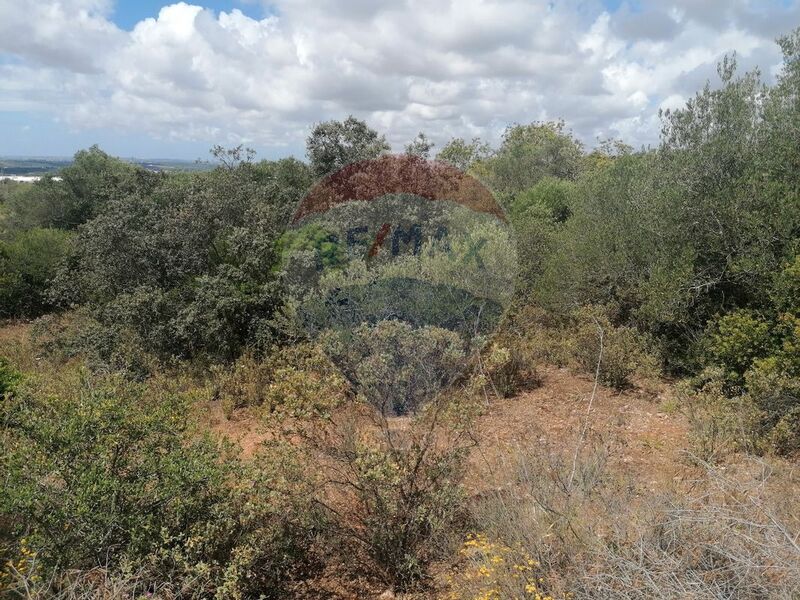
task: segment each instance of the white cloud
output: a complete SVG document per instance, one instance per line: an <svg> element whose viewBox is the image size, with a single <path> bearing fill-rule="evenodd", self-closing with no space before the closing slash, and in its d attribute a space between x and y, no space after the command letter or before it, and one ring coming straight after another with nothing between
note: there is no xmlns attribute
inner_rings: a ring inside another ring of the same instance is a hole
<svg viewBox="0 0 800 600"><path fill-rule="evenodd" d="M112 24L110 0L40 0L22 8L16 0L0 0L0 110L48 110L79 129L98 127L148 133L152 137L231 143L246 141L262 146L299 145L312 122L354 114L385 130L397 149L422 129L440 144L453 135L496 138L507 123L562 118L590 145L597 137L622 136L634 146L657 141L659 107L675 107L714 74L716 63L725 52L737 50L746 66L757 59L765 72L774 74L780 56L771 39L799 8L768 0L768 7L743 0L643 2L608 13L600 4L578 0L469 0L433 2L426 0L276 0L273 15L257 21L236 10L218 13L182 2L163 7L157 17L141 21L129 32Z"/></svg>

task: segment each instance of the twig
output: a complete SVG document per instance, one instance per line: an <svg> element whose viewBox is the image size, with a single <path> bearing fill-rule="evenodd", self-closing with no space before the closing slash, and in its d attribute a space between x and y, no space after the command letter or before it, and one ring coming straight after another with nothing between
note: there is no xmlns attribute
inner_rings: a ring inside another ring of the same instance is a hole
<svg viewBox="0 0 800 600"><path fill-rule="evenodd" d="M588 430L589 424L589 418L598 387L602 359L604 347L604 331L595 317L594 320L599 332L599 349L593 388L589 401L582 429L577 441L573 461L572 467L567 486L567 492L571 491L573 482L577 467L578 456Z"/></svg>

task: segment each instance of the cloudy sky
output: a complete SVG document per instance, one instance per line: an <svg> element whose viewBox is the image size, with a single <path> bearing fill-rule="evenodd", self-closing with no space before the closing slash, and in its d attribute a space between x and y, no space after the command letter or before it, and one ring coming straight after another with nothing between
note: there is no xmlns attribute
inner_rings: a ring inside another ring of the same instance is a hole
<svg viewBox="0 0 800 600"><path fill-rule="evenodd" d="M398 150L419 131L424 131L439 145L454 136L480 136L494 142L508 123L560 118L591 147L598 138L620 137L638 147L658 140L658 108L679 106L716 73L716 62L726 53L736 50L742 68L760 67L766 79L774 77L781 59L773 39L800 24L800 0L270 0L195 0L201 4L152 0L0 0L0 155L68 155L95 142L117 156L206 158L210 144L247 143L263 157L303 154L303 143L313 122L355 114L383 132Z"/></svg>

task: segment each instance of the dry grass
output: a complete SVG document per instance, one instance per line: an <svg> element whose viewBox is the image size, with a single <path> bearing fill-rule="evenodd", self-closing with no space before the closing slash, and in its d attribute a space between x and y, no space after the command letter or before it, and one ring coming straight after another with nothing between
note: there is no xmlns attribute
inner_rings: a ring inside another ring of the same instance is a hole
<svg viewBox="0 0 800 600"><path fill-rule="evenodd" d="M686 481L652 495L638 494L636 483L609 469L609 446L590 445L583 450L573 479L570 453L544 455L539 448L520 448L508 461L504 487L477 497L473 512L476 525L491 541L526 552L540 564L546 592L555 597L644 599L649 598L693 598L700 599L744 598L797 598L800 591L800 502L796 493L798 478L789 464L750 459L723 468L702 463L697 467L686 467Z"/></svg>

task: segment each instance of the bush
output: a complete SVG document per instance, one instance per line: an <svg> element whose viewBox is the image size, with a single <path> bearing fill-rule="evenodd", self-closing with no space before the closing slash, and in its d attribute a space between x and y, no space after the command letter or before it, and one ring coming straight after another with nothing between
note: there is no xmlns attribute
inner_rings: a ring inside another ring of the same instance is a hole
<svg viewBox="0 0 800 600"><path fill-rule="evenodd" d="M9 524L10 534L18 548L29 547L36 555L44 581L72 569L88 569L100 564L115 574L126 570L146 573L151 581L174 582L186 596L223 598L282 597L282 590L306 562L317 521L311 505L307 478L289 449L261 457L257 464L244 464L209 438L191 433L186 402L176 395L113 378L89 382L81 375L73 375L50 386L25 384L16 395L3 400L2 477L6 483L0 496L0 521Z"/></svg>
<svg viewBox="0 0 800 600"><path fill-rule="evenodd" d="M310 344L298 344L277 349L264 360L248 353L240 357L232 367L221 372L216 382L219 397L223 404L223 410L229 418L236 409L252 406L263 406L268 412L292 410L306 415L309 410L322 409L323 404L333 407L342 401L346 384L339 373L317 347Z"/></svg>
<svg viewBox="0 0 800 600"><path fill-rule="evenodd" d="M524 549L518 546L513 548L502 542L491 540L482 533L468 535L459 552L464 564L457 572L447 578L452 591L453 600L472 598L529 598L537 600L553 600L552 596L543 592L545 580L541 576L539 563Z"/></svg>
<svg viewBox="0 0 800 600"><path fill-rule="evenodd" d="M319 342L335 364L339 366L356 391L386 415L401 415L415 412L437 394L449 386L462 371L465 365L464 343L457 333L443 328L428 326L414 329L409 323L392 320L383 320L374 325L361 325L350 331L326 331Z"/></svg>
<svg viewBox="0 0 800 600"><path fill-rule="evenodd" d="M357 565L366 573L401 590L416 587L428 577L431 563L444 557L463 530L463 477L468 450L474 445L469 426L476 410L467 400L462 403L440 396L428 402L412 417L391 417L366 402L344 402L342 397L318 396L320 379L298 377L296 369L287 366L285 374L276 377L269 390L273 410L268 414L271 431L305 449L306 467L319 473L322 484L315 496L326 509L333 524L330 540L332 551L338 551L344 564Z"/></svg>
<svg viewBox="0 0 800 600"><path fill-rule="evenodd" d="M527 389L531 389L540 385L541 381L535 367L533 353L529 347L523 341L503 340L503 344L496 342L489 346L482 361L485 370L491 382L492 388L502 398L512 397L521 391Z"/></svg>
<svg viewBox="0 0 800 600"><path fill-rule="evenodd" d="M235 360L248 346L263 350L280 337L273 320L283 304L283 292L275 270L279 259L276 243L290 215L293 203L304 190L292 186L303 185L303 166L293 160L266 164L239 163L239 151L233 151L229 164L210 172L168 177L144 192L115 197L104 204L100 213L80 228L74 248L54 282L53 297L63 306L84 305L102 326L134 339L136 345L164 360L176 358L229 362Z"/></svg>
<svg viewBox="0 0 800 600"><path fill-rule="evenodd" d="M511 454L510 477L505 477L503 489L486 491L473 504L473 519L482 534L475 535L455 568L451 586L454 598L536 598L548 595L557 598L637 599L690 597L705 600L725 598L794 598L800 589L800 553L794 540L797 533L797 498L785 493L791 475L780 476L761 460L737 469L716 469L702 462L690 474L691 490L678 494L667 493L642 497L633 482L607 472L608 451L600 447L588 448L575 460L571 453L549 454L538 444ZM535 577L536 588L526 588L529 577Z"/></svg>
<svg viewBox="0 0 800 600"><path fill-rule="evenodd" d="M746 449L770 450L780 453L793 453L796 443L792 426L796 419L795 412L800 403L800 386L797 379L800 372L800 319L793 311L795 299L789 297L796 286L796 265L791 264L778 274L772 294L773 305L770 318L760 316L750 311L738 310L720 317L710 326L704 342L712 363L722 370L725 384L721 391L730 399L729 404L737 403L752 406L758 417L752 420L744 436Z"/></svg>
<svg viewBox="0 0 800 600"><path fill-rule="evenodd" d="M31 334L35 347L41 354L58 364L63 364L77 357L94 373L105 373L116 372L131 380L142 381L155 372L158 360L144 349L139 338L131 331L121 327L105 327L84 308L79 308L74 310L42 316L33 323Z"/></svg>
<svg viewBox="0 0 800 600"><path fill-rule="evenodd" d="M702 461L714 463L724 457L728 452L739 451L758 453L764 450L762 425L764 414L750 396L731 396L726 393L727 385L726 379L720 370L709 369L698 377L697 389L683 388L683 403L690 425L690 448L693 454Z"/></svg>
<svg viewBox="0 0 800 600"><path fill-rule="evenodd" d="M385 431L370 435L363 431L351 438L343 448L342 463L350 469L348 480L354 490L345 509L346 516L340 523L351 539L356 539L383 574L386 581L402 589L406 589L427 577L430 563L445 555L453 534L463 520L463 491L461 487L465 456L462 448L445 445L436 446L438 436L431 436L423 426L412 429L407 436L395 432L384 438Z"/></svg>
<svg viewBox="0 0 800 600"><path fill-rule="evenodd" d="M516 195L510 207L511 218L516 222L529 211L533 211L537 214L555 223L560 223L568 219L571 213L570 204L576 188L573 183L567 180L562 180L551 177L545 177L531 188Z"/></svg>
<svg viewBox="0 0 800 600"><path fill-rule="evenodd" d="M66 232L53 229L37 229L18 232L9 242L0 242L0 318L37 316L53 307L47 296L50 281L54 277L61 262L67 255L72 235Z"/></svg>
<svg viewBox="0 0 800 600"><path fill-rule="evenodd" d="M770 443L775 452L780 455L795 455L800 452L800 404L792 407L783 415L770 433Z"/></svg>
<svg viewBox="0 0 800 600"><path fill-rule="evenodd" d="M635 374L652 375L656 369L656 362L646 349L642 335L633 328L622 326L614 326L602 310L596 307L587 307L578 311L573 315L574 323L574 332L570 336L571 353L579 368L588 373L595 373L600 359L599 371L600 381L617 389L623 389L631 384L631 376Z"/></svg>
<svg viewBox="0 0 800 600"><path fill-rule="evenodd" d="M769 354L773 346L771 338L771 331L770 324L762 318L749 311L740 310L725 315L719 318L712 324L707 343L708 351L713 362L721 366L730 380L736 382L741 382L744 374L750 367L756 359L761 358Z"/></svg>

